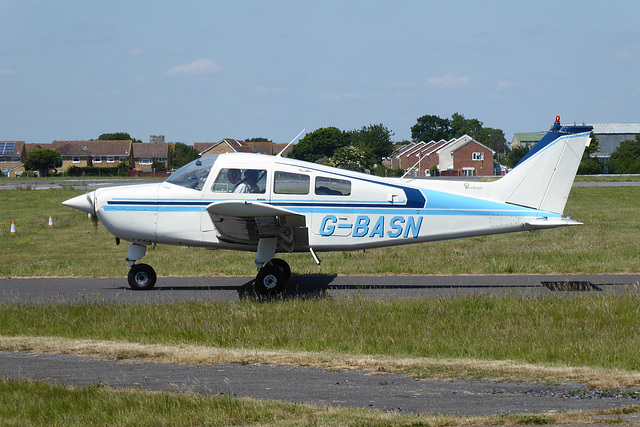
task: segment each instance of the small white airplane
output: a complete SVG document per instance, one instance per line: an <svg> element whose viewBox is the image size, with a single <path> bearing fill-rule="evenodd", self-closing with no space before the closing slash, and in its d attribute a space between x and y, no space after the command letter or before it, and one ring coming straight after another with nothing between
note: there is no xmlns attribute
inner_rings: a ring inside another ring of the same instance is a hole
<svg viewBox="0 0 640 427"><path fill-rule="evenodd" d="M255 262L258 272L254 285L257 292L271 294L280 292L291 275L290 266L275 253L310 252L319 265L318 252L356 250L450 239L576 225L580 223L563 216L563 211L585 147L589 145L591 126L562 126L558 116L550 131L510 173L494 182L383 178L277 156L237 153L205 156L182 167L161 183L103 188L63 201L64 205L96 216L119 243L121 239L130 242L126 260L130 267L128 282L133 290L152 289L157 279L154 269L148 265L136 262L143 258L149 245L162 244L256 252Z"/></svg>

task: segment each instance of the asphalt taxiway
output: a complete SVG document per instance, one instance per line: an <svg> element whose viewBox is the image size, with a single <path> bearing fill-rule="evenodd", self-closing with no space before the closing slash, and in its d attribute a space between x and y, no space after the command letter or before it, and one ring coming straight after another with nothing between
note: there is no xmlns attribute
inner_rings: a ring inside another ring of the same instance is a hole
<svg viewBox="0 0 640 427"><path fill-rule="evenodd" d="M293 275L286 285L284 293L276 298L315 297L320 298L350 296L385 299L396 298L415 299L439 297L452 297L471 294L564 295L574 295L587 292L598 293L640 293L640 275L615 275L482 275L448 276L375 276ZM76 304L91 302L120 303L160 303L180 301L235 301L247 298L261 298L253 290L253 277L159 277L155 287L147 291L133 291L128 287L126 278L0 278L0 301L33 304L53 302Z"/></svg>

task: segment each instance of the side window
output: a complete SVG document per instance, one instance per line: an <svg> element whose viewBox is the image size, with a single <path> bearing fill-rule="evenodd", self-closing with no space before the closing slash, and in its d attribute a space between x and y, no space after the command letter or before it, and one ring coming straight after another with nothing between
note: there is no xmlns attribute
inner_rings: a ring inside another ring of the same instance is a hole
<svg viewBox="0 0 640 427"><path fill-rule="evenodd" d="M266 170L227 168L222 168L214 182L212 189L213 192L232 193L265 193L267 184L267 175Z"/></svg>
<svg viewBox="0 0 640 427"><path fill-rule="evenodd" d="M347 180L323 177L317 177L315 184L315 195L330 195L347 196L351 194L351 182Z"/></svg>
<svg viewBox="0 0 640 427"><path fill-rule="evenodd" d="M274 177L274 193L279 194L295 194L302 195L309 194L310 182L310 178L308 175L286 172L276 171Z"/></svg>

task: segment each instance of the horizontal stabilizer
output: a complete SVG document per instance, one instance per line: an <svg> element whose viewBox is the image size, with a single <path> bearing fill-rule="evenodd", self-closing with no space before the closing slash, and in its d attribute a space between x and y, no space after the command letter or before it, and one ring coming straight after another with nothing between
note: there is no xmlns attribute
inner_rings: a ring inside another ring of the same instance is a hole
<svg viewBox="0 0 640 427"><path fill-rule="evenodd" d="M538 218L535 220L529 221L525 223L525 228L529 230L540 229L553 228L565 226L582 225L582 223L569 218L565 218L553 217L549 218L545 217L546 218Z"/></svg>

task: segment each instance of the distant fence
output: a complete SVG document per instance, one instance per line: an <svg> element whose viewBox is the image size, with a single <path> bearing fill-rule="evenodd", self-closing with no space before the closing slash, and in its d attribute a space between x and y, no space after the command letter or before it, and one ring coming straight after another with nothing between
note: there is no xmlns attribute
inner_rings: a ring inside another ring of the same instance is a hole
<svg viewBox="0 0 640 427"><path fill-rule="evenodd" d="M127 172L127 176L132 177L154 177L165 178L172 174L170 173L172 172L164 170L152 171L144 171L137 169L133 169Z"/></svg>

